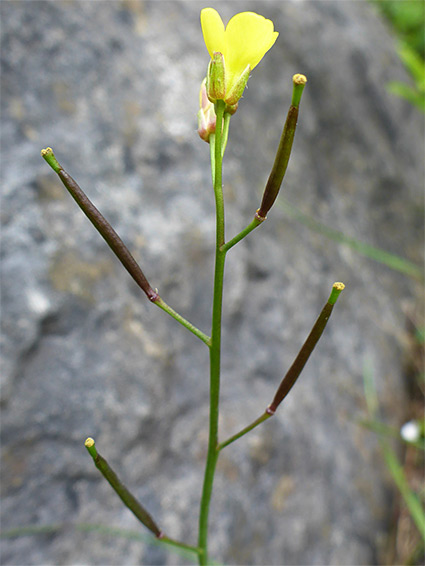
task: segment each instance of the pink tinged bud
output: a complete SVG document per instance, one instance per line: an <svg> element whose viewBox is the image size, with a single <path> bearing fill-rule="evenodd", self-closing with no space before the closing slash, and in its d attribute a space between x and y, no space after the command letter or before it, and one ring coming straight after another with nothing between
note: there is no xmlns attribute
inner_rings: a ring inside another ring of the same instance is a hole
<svg viewBox="0 0 425 566"><path fill-rule="evenodd" d="M205 77L202 82L199 94L199 103L200 109L204 110L205 109L211 104L208 98L206 90L206 84L207 78Z"/></svg>
<svg viewBox="0 0 425 566"><path fill-rule="evenodd" d="M205 118L203 113L201 109L198 112L198 130L197 130L199 135L204 141L209 142L209 134L207 130L207 127Z"/></svg>
<svg viewBox="0 0 425 566"><path fill-rule="evenodd" d="M201 138L209 144L210 133L215 133L216 123L216 116L214 108L214 105L208 98L206 90L206 79L204 79L201 86L199 97L200 105L200 109L198 113L198 133Z"/></svg>

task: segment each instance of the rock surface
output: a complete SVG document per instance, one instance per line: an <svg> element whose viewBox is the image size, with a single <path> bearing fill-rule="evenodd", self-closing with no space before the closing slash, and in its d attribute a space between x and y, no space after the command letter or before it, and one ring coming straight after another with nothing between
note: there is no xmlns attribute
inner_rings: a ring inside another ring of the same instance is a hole
<svg viewBox="0 0 425 566"><path fill-rule="evenodd" d="M186 564L188 559L147 543L81 529L83 522L143 531L94 468L83 446L87 435L96 438L98 448L170 536L195 544L207 435L208 397L208 358L205 346L146 300L40 157L41 148L52 145L58 158L115 227L167 302L208 333L212 291L214 218L207 145L196 136L198 92L208 61L199 27L200 2L77 1L49 2L1 2L2 34L2 292L2 530L28 526L61 525L54 533L2 540L4 565L100 564L105 565ZM308 76L296 138L282 198L269 214L269 220L228 255L225 287L221 438L231 435L261 414L309 331L335 280L347 285L318 348L293 391L273 419L221 453L212 502L210 550L216 561L232 564L376 564L385 543L393 493L374 437L356 422L366 414L362 380L365 365L373 369L383 415L396 427L404 416L404 302L414 303L418 290L416 281L362 256L290 219L282 205L283 197L315 219L348 235L419 263L422 246L422 115L386 91L389 80L409 80L396 54L394 40L371 6L364 2L215 2L224 20L247 8L271 18L280 34L278 42L254 72L237 114L233 117L224 173L228 237L250 222L272 163L291 92L291 76L298 71Z"/></svg>

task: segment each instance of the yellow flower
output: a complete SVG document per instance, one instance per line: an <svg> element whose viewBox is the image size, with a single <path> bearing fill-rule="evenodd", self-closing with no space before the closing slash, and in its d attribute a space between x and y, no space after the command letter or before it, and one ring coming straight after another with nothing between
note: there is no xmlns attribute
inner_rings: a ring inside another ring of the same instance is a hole
<svg viewBox="0 0 425 566"><path fill-rule="evenodd" d="M243 12L235 15L225 28L220 16L217 11L211 8L206 8L201 11L201 24L205 43L212 60L216 59L213 53L221 53L224 60L225 91L223 98L229 104L234 105L242 95L250 73L261 60L265 54L274 44L279 34L275 32L273 22L253 12Z"/></svg>

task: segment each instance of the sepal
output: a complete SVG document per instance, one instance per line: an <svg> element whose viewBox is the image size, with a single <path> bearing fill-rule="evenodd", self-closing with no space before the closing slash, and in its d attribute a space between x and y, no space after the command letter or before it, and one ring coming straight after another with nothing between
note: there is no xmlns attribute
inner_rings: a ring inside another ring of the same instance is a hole
<svg viewBox="0 0 425 566"><path fill-rule="evenodd" d="M224 100L226 91L225 88L225 64L223 54L219 52L214 52L213 57L210 62L208 68L206 88L209 100L214 103L218 100Z"/></svg>
<svg viewBox="0 0 425 566"><path fill-rule="evenodd" d="M232 107L236 105L242 96L249 78L251 69L249 65L247 65L243 72L237 80L233 85L230 91L226 94L225 101L228 106Z"/></svg>

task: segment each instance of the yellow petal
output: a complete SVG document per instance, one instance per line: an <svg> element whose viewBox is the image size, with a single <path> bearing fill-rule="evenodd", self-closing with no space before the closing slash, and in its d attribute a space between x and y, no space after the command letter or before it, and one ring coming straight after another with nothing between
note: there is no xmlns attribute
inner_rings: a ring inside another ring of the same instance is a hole
<svg viewBox="0 0 425 566"><path fill-rule="evenodd" d="M226 70L233 75L242 72L248 64L252 70L261 60L265 54L272 46L275 42L278 36L278 32L275 32L273 22L253 12L243 12L234 16L229 22L225 31L225 54Z"/></svg>
<svg viewBox="0 0 425 566"><path fill-rule="evenodd" d="M224 56L225 44L225 28L220 16L217 11L212 8L206 8L201 11L201 24L204 40L208 51L212 59L214 52L221 52Z"/></svg>

